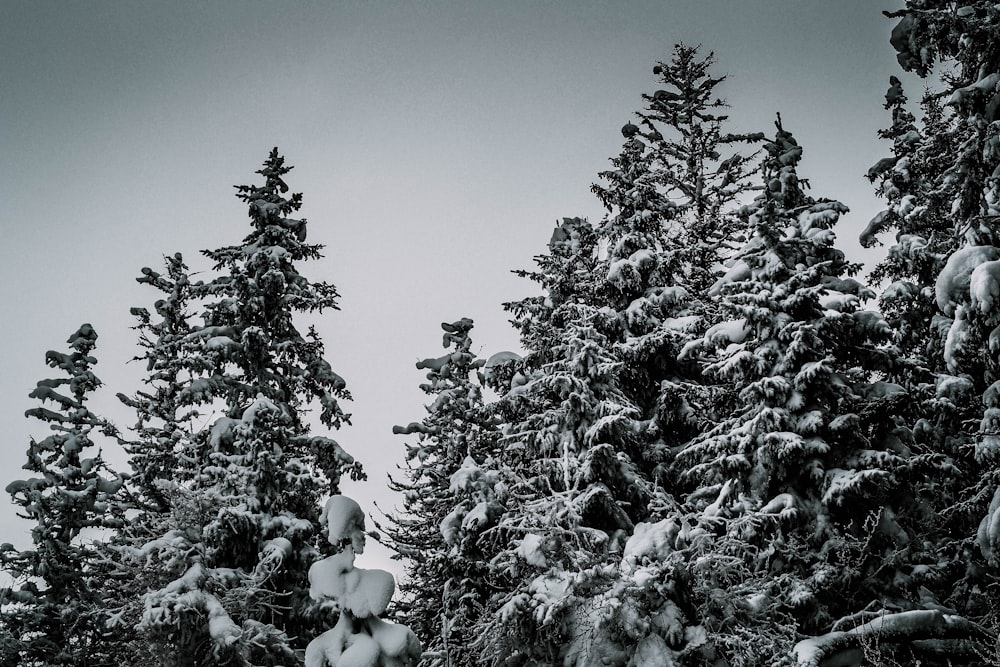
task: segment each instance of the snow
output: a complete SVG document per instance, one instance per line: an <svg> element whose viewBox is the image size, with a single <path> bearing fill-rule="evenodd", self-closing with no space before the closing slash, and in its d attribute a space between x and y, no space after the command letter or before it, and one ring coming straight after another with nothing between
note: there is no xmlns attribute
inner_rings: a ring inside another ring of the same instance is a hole
<svg viewBox="0 0 1000 667"><path fill-rule="evenodd" d="M986 515L981 521L977 533L976 542L987 561L995 566L1000 566L1000 486L995 492Z"/></svg>
<svg viewBox="0 0 1000 667"><path fill-rule="evenodd" d="M529 564L539 567L547 567L547 561L543 549L544 538L538 534L529 533L519 542L516 553Z"/></svg>
<svg viewBox="0 0 1000 667"><path fill-rule="evenodd" d="M606 281L611 284L620 291L625 292L636 287L640 284L641 278L639 270L628 258L615 261L609 267L606 277Z"/></svg>
<svg viewBox="0 0 1000 667"><path fill-rule="evenodd" d="M482 474L482 472L475 460L470 456L466 456L458 470L450 476L449 483L450 481L449 490L453 493L463 490L468 490L473 488L476 482Z"/></svg>
<svg viewBox="0 0 1000 667"><path fill-rule="evenodd" d="M793 519L797 514L795 497L788 493L783 493L776 496L760 509L761 514L776 514L782 519Z"/></svg>
<svg viewBox="0 0 1000 667"><path fill-rule="evenodd" d="M969 85L955 90L946 104L953 105L960 105L966 97L973 93L979 92L984 93L993 92L1000 81L1000 74L996 73L992 73Z"/></svg>
<svg viewBox="0 0 1000 667"><path fill-rule="evenodd" d="M957 371L961 366L958 356L964 347L970 335L969 325L965 317L965 306L958 306L955 310L955 318L948 329L943 352L943 356L946 362L948 369L952 371Z"/></svg>
<svg viewBox="0 0 1000 667"><path fill-rule="evenodd" d="M678 525L671 519L665 519L655 523L640 522L635 526L634 531L627 541L623 549L620 568L625 572L632 572L646 560L661 560L666 558L673 549L675 539L679 531Z"/></svg>
<svg viewBox="0 0 1000 667"><path fill-rule="evenodd" d="M889 211L882 211L872 218L859 236L859 244L866 248L872 247L875 243L877 234L881 232L886 227Z"/></svg>
<svg viewBox="0 0 1000 667"><path fill-rule="evenodd" d="M880 398L885 398L906 393L906 390L901 385L880 380L870 384L859 387L858 391L864 395L868 400L876 400Z"/></svg>
<svg viewBox="0 0 1000 667"><path fill-rule="evenodd" d="M743 281L749 278L751 274L750 266L744 260L736 260L733 264L722 277L721 277L712 285L708 291L709 296L718 296L721 292L725 285L735 282Z"/></svg>
<svg viewBox="0 0 1000 667"><path fill-rule="evenodd" d="M848 312L856 310L859 304L859 298L852 294L846 294L839 292L828 292L819 296L818 300L819 304L824 310L838 312Z"/></svg>
<svg viewBox="0 0 1000 667"><path fill-rule="evenodd" d="M938 277L935 286L935 295L938 308L948 316L954 315L957 307L969 300L971 277L976 268L982 264L1000 259L1000 249L993 246L972 246L955 251L949 258Z"/></svg>
<svg viewBox="0 0 1000 667"><path fill-rule="evenodd" d="M938 637L965 634L973 636L982 629L962 617L933 609L919 609L892 613L886 613L847 631L837 631L799 641L792 650L797 667L856 667L862 664L863 646L866 642L893 643L903 643L916 639L926 642Z"/></svg>
<svg viewBox="0 0 1000 667"><path fill-rule="evenodd" d="M631 667L672 667L676 664L673 658L673 653L662 638L656 634L650 634L643 638L639 643L629 665Z"/></svg>
<svg viewBox="0 0 1000 667"><path fill-rule="evenodd" d="M997 300L1000 295L1000 260L982 262L971 272L969 290L971 307L985 314L993 313L997 305Z"/></svg>
<svg viewBox="0 0 1000 667"><path fill-rule="evenodd" d="M354 500L345 496L334 496L327 502L323 512L323 521L328 525L328 538L331 544L342 549L339 553L316 562L309 569L310 596L315 600L333 599L340 605L341 613L337 625L310 641L304 658L306 667L411 667L419 661L422 652L419 642L410 628L381 620L377 617L385 612L395 591L395 581L392 575L384 570L356 568L354 563L359 541L363 545L364 513Z"/></svg>
<svg viewBox="0 0 1000 667"><path fill-rule="evenodd" d="M751 329L746 320L741 318L736 320L721 322L709 328L704 335L705 339L715 345L720 346L724 346L730 343L742 343L751 334Z"/></svg>
<svg viewBox="0 0 1000 667"><path fill-rule="evenodd" d="M327 526L328 539L331 544L336 545L347 539L351 540L355 554L363 554L364 544L365 514L356 501L348 497L340 495L335 495L328 500L321 515L321 523Z"/></svg>

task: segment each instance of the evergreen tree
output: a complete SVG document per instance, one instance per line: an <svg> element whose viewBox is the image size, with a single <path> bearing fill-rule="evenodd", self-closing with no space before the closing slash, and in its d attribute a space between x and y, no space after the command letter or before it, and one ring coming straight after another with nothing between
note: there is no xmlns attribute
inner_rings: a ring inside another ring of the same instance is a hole
<svg viewBox="0 0 1000 667"><path fill-rule="evenodd" d="M738 150L758 137L725 135L715 90L722 80L709 75L712 57L700 58L695 48L677 46L670 63L659 63L653 71L668 88L644 97L648 104L636 123L623 126L624 148L594 190L610 212L597 229L579 219L568 219L553 233L549 254L536 258L540 271L522 273L542 286L544 295L509 304L528 353L497 407L504 424L504 450L498 471L510 496L496 530L512 545L493 560L512 587L495 598L496 616L483 621L491 652L514 663L621 664L641 658L639 645L650 632L609 601L626 586L618 569L622 546L636 524L676 509L668 473L674 452L695 433L713 390L705 387L696 361L680 359L683 348L707 326L706 296L732 251L740 222L733 213L735 199L746 190L752 166ZM508 623L501 632L494 618L498 616Z"/></svg>
<svg viewBox="0 0 1000 667"><path fill-rule="evenodd" d="M124 443L133 464L129 487L136 495L134 508L165 512L170 505L164 481L189 481L193 476L190 451L185 454L182 447L190 442L186 435L193 431L192 420L200 416L194 404L182 400L181 395L193 377L190 362L192 342L188 335L192 332L190 306L192 286L182 255L178 253L165 259L166 276L146 267L137 282L150 285L161 291L165 297L155 302L154 309L159 319L155 321L147 308L133 308L132 313L138 320L139 344L144 352L133 360L146 363L147 375L144 382L149 389L137 391L134 397L118 394L119 399L136 412L137 420L134 428L138 440Z"/></svg>
<svg viewBox="0 0 1000 667"><path fill-rule="evenodd" d="M91 541L100 529L120 528L123 516L112 511L123 478L107 468L94 437L99 434L112 435L115 431L108 422L91 411L86 401L102 383L92 370L97 333L90 324L84 324L67 340L71 353L52 351L45 353L48 365L65 373L66 377L41 380L30 396L42 403L25 414L48 424L53 434L41 440L31 439L24 468L37 476L9 483L7 490L22 517L32 521L32 549L18 550L8 543L0 547L0 563L14 579L13 587L0 590L0 619L6 634L0 650L0 664L13 666L113 665L107 654L103 604L99 579L97 551Z"/></svg>
<svg viewBox="0 0 1000 667"><path fill-rule="evenodd" d="M491 415L485 412L481 374L485 362L471 351L473 321L465 317L453 323L442 323L444 347L450 350L443 356L419 361L416 368L428 371L421 389L433 398L422 421L395 427L393 433L417 436L417 443L407 445L405 477L401 480L390 480L390 488L403 494L403 512L390 517L386 533L394 550L406 560L406 577L401 586L405 601L401 608L408 625L423 639L428 664L453 665L476 664L478 655L472 644L471 629L481 615L490 592L488 560L496 547L484 542L482 534L493 524L502 507L496 493L497 474L489 470L496 447L497 432Z"/></svg>
<svg viewBox="0 0 1000 667"><path fill-rule="evenodd" d="M607 184L591 186L612 215L601 226L611 252L620 254L633 245L665 253L659 271L659 284L682 284L699 298L713 285L742 230L734 208L740 196L748 190L754 162L740 151L763 139L763 134L733 134L725 131L728 116L722 113L728 106L716 91L726 76L713 77L714 53L701 57L699 47L677 44L670 61L657 63L653 70L663 88L642 96L647 106L637 114L639 125L628 123L621 130L626 139L621 155L611 161L615 168L600 174Z"/></svg>
<svg viewBox="0 0 1000 667"><path fill-rule="evenodd" d="M898 540L907 539L895 520L894 494L907 461L905 451L884 440L874 440L863 419L871 401L896 393L897 387L872 382L872 372L887 367L886 353L878 347L889 329L880 315L861 309L861 302L874 294L850 276L857 271L834 246L833 226L847 208L839 202L809 198L796 171L802 150L778 120L776 138L765 145L763 193L741 211L754 234L735 256L734 270L718 287L722 320L706 332L700 347L709 364L705 372L730 385L730 402L720 420L686 446L677 459L682 477L696 483L687 500L689 531L697 529L698 539L678 534L672 547L688 554L677 563L688 571L676 574L680 609L708 633L701 651L709 661L721 658L731 664L777 664L787 659L795 633L823 631L840 618L893 595L892 582L873 576Z"/></svg>
<svg viewBox="0 0 1000 667"><path fill-rule="evenodd" d="M157 307L163 321L153 324L144 311L138 310L153 390L124 399L137 410L140 441L130 451L139 482L133 496L151 501L116 546L124 575L139 568L148 591L140 600L126 599L118 615L125 620L141 609L137 626L141 646L162 664L297 664L295 651L326 622L329 611L309 601L306 571L320 554L318 501L325 495L337 493L341 474L361 477L360 466L330 438L312 435L305 413L315 401L322 425L335 429L349 420L338 402L349 397L345 383L323 358L323 344L313 329L301 335L293 317L336 307L337 291L328 283L311 283L297 271L298 262L320 258L320 246L306 244L306 221L288 217L301 207L301 194L283 196L288 190L283 178L290 170L275 148L259 172L266 182L260 186L238 186L238 195L248 206L253 229L241 244L204 253L215 262L216 278L192 284L179 256L169 260L167 277L145 269L143 279L169 295ZM192 416L222 413L208 428L194 422ZM202 325L189 324L188 304L202 315ZM165 465L177 465L168 477L163 474Z"/></svg>
<svg viewBox="0 0 1000 667"><path fill-rule="evenodd" d="M928 0L907 2L905 8L886 15L898 19L890 39L902 67L926 78L936 71L938 79L923 98L923 120L904 132L893 129L894 155L872 168L890 207L869 229L897 229L897 242L880 268L881 276L890 280L882 300L905 354L894 373L913 395L900 419L914 446L939 455L948 465L947 473L920 482L918 490L936 510L921 539L935 551L913 581L965 618L996 630L1000 622L991 599L997 586L996 548L1000 543L995 511L1000 497L1000 477L995 466L1000 446L997 413L998 367L993 337L999 322L994 306L1000 253L997 222L1000 211L1000 131L996 122L1000 99L1000 53L997 49L1000 11L988 2L950 3ZM886 98L896 117L908 124L897 83ZM907 638L934 637L934 625L914 625ZM982 653L983 636L976 635L967 644Z"/></svg>

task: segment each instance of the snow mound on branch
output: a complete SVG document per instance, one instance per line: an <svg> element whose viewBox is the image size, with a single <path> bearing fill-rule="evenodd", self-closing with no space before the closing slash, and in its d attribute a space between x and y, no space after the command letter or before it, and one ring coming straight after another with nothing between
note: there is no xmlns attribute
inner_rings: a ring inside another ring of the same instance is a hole
<svg viewBox="0 0 1000 667"><path fill-rule="evenodd" d="M721 322L709 328L704 335L705 340L722 347L731 343L740 343L744 342L751 332L751 328L748 324L746 319L742 318L736 320Z"/></svg>
<svg viewBox="0 0 1000 667"><path fill-rule="evenodd" d="M544 540L542 536L528 533L520 542L515 552L529 564L539 567L547 567L547 561L543 548Z"/></svg>
<svg viewBox="0 0 1000 667"><path fill-rule="evenodd" d="M911 610L901 612L884 614L868 622L846 631L836 631L799 641L791 651L797 667L850 666L862 664L863 647L866 642L894 643L905 644L913 640L932 641L946 637L954 643L955 637L971 645L982 636L983 628L958 615L944 613L938 610ZM954 664L971 664L963 661Z"/></svg>
<svg viewBox="0 0 1000 667"><path fill-rule="evenodd" d="M355 543L353 552L359 554L363 553L365 522L365 515L357 502L347 496L335 495L328 500L321 515L321 523L327 526L329 542L334 545L339 545L344 539L351 539L353 543L360 535L361 549Z"/></svg>
<svg viewBox="0 0 1000 667"><path fill-rule="evenodd" d="M744 260L737 260L727 271L724 275L717 280L708 290L708 296L716 296L720 295L725 285L746 280L751 276L751 268Z"/></svg>
<svg viewBox="0 0 1000 667"><path fill-rule="evenodd" d="M953 316L958 306L968 301L970 297L970 288L973 272L982 264L1000 259L1000 249L993 246L972 246L954 252L948 260L938 277L935 287L935 295L938 308L948 316ZM985 283L988 274L984 274L979 277Z"/></svg>
<svg viewBox="0 0 1000 667"><path fill-rule="evenodd" d="M354 500L344 496L334 496L327 502L323 512L323 520L328 526L330 543L341 548L339 553L314 563L309 570L310 596L315 600L333 599L339 604L341 615L336 626L313 639L306 648L305 667L412 667L421 659L421 646L415 635L408 627L381 620L377 617L385 612L396 588L393 576L384 570L356 568L354 562L359 536L363 545L364 513Z"/></svg>
<svg viewBox="0 0 1000 667"><path fill-rule="evenodd" d="M673 549L675 539L679 529L675 522L671 519L665 519L655 523L639 522L635 527L633 534L629 538L624 546L621 563L621 570L628 572L641 565L644 560L664 560Z"/></svg>
<svg viewBox="0 0 1000 667"><path fill-rule="evenodd" d="M971 307L983 313L989 313L994 311L1000 294L1000 261L987 261L977 266L972 272L970 278L970 301Z"/></svg>
<svg viewBox="0 0 1000 667"><path fill-rule="evenodd" d="M978 528L976 541L986 560L995 566L1000 564L1000 488L997 488L986 515L982 520Z"/></svg>

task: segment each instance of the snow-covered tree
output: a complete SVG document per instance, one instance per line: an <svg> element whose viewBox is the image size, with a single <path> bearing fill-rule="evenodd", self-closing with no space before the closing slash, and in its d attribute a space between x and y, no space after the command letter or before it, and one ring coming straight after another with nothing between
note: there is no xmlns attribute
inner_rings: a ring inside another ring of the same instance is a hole
<svg viewBox="0 0 1000 667"><path fill-rule="evenodd" d="M337 493L341 474L361 477L360 467L334 440L313 434L306 413L315 404L321 424L334 429L349 420L338 401L349 397L345 383L323 358L323 343L312 328L302 335L294 318L336 307L337 292L331 284L310 282L298 272L298 263L320 257L320 246L306 244L306 221L289 217L302 206L299 193L285 198L288 167L275 148L261 170L263 186L238 186L238 195L248 206L253 229L241 244L206 252L219 274L208 280L191 284L180 256L169 259L166 277L144 269L145 280L168 295L157 303L160 321L154 323L146 311L138 310L152 389L124 399L137 410L139 440L129 448L134 468L141 473L133 496L146 502L116 545L121 578L131 575L149 590L137 600L124 594L117 620L126 625L138 614L139 644L162 664L297 664L296 654L309 634L322 627L329 614L309 600L306 571L320 555L318 506L323 496ZM189 312L200 314L204 322L193 325Z"/></svg>
<svg viewBox="0 0 1000 667"><path fill-rule="evenodd" d="M880 267L881 277L891 280L881 300L904 353L894 372L913 397L901 421L915 446L935 453L947 462L950 469L917 485L937 510L922 539L933 551L913 580L962 617L994 629L1000 625L990 591L997 588L1000 529L995 512L1000 485L996 462L1000 452L997 386L1000 376L995 337L1000 320L995 308L1000 247L1000 122L1000 53L996 48L1000 27L1000 11L990 2L949 3L937 0L912 1L887 16L897 19L890 38L903 68L924 77L936 76L924 97L921 122L912 121L905 111L897 80L886 97L895 122L887 136L894 138L894 154L872 168L889 208L869 225L868 236L884 228L897 231L897 241ZM934 627L916 624L907 638L934 637ZM982 652L981 636L967 646Z"/></svg>
<svg viewBox="0 0 1000 667"><path fill-rule="evenodd" d="M742 229L734 205L749 188L754 161L742 152L763 138L763 134L734 134L725 131L728 119L726 102L718 96L718 87L727 77L713 75L711 69L715 62L714 54L700 55L700 47L677 44L669 61L656 63L653 70L663 88L642 96L647 106L637 113L638 125L629 122L621 130L626 139L621 155L612 160L614 169L600 173L605 182L591 187L611 213L601 226L614 262L635 247L662 252L656 279L661 285L682 284L699 298L713 284Z"/></svg>
<svg viewBox="0 0 1000 667"><path fill-rule="evenodd" d="M169 507L168 492L163 482L189 480L195 475L190 455L185 458L184 447L190 445L190 434L194 429L192 422L198 415L196 404L181 397L194 374L189 360L197 343L188 336L192 332L191 313L192 286L182 254L165 257L166 275L146 267L137 281L154 287L164 294L155 303L156 320L147 308L133 308L132 312L138 320L139 344L143 351L134 361L145 362L147 373L144 383L146 387L133 396L119 395L120 400L135 411L137 421L133 428L137 436L134 441L124 443L132 464L129 487L135 494L133 509L165 510Z"/></svg>
<svg viewBox="0 0 1000 667"><path fill-rule="evenodd" d="M98 553L92 542L102 529L120 528L123 517L112 510L123 479L105 465L97 436L112 436L115 430L107 421L90 410L87 399L102 384L92 370L97 334L91 324L84 324L66 340L71 352L48 351L45 356L48 365L63 372L66 377L42 380L29 395L42 403L25 414L49 425L52 434L40 440L31 439L24 468L34 476L10 483L6 489L22 517L31 521L32 548L20 550L9 544L0 545L0 564L14 579L13 586L0 590L0 623L7 634L0 650L0 664L13 666L96 665L109 664L104 623L106 617L99 580Z"/></svg>
<svg viewBox="0 0 1000 667"><path fill-rule="evenodd" d="M705 387L696 361L679 359L682 349L706 327L704 296L739 239L736 200L748 189L747 176L754 167L739 151L757 138L724 134L723 102L715 94L721 79L711 77L712 56L701 58L697 49L680 45L669 63L659 63L654 70L664 88L644 97L648 107L622 129L624 147L593 189L609 211L597 228L582 219L565 219L552 236L548 254L536 258L539 271L520 273L540 284L544 294L510 304L527 354L496 407L505 427L498 474L509 495L496 530L513 546L492 561L511 589L496 596L504 629L491 617L483 621L496 659L522 663L615 664L644 659L638 646L651 628L638 629L609 602L624 587L618 568L622 546L637 523L676 508L670 489L669 470L674 451L695 434L713 391Z"/></svg>
<svg viewBox="0 0 1000 667"><path fill-rule="evenodd" d="M395 591L395 581L391 574L383 570L357 568L354 564L356 556L363 554L365 542L365 516L359 505L352 498L336 494L327 501L322 516L329 544L334 548L334 554L313 564L309 570L310 594L314 600L334 602L339 610L339 619L334 627L319 635L308 644L305 653L305 667L414 667L421 658L421 644L409 627L382 620L379 616L384 614Z"/></svg>
<svg viewBox="0 0 1000 667"><path fill-rule="evenodd" d="M406 561L406 576L400 588L405 600L399 606L408 626L424 641L428 664L453 665L474 664L477 658L470 631L480 616L488 595L488 561L493 548L481 541L482 532L492 525L501 508L493 487L497 476L488 470L496 445L497 433L492 416L485 411L481 373L486 362L471 352L473 322L466 317L451 323L442 323L445 355L420 361L416 368L428 371L421 389L433 399L423 420L394 428L394 433L416 437L416 441L407 445L404 478L390 480L390 487L403 494L402 510L390 516L384 530L391 546Z"/></svg>
<svg viewBox="0 0 1000 667"><path fill-rule="evenodd" d="M643 96L647 106L637 114L638 124L628 123L621 129L625 140L621 153L611 161L614 168L600 173L603 182L591 186L609 212L598 229L598 241L606 250L607 280L596 287L603 304L618 311L621 330L617 343L627 377L625 391L640 409L654 440L642 448L654 466L662 463L663 449L678 445L694 433L698 408L704 409L708 394L696 365L678 359L679 350L710 323L711 300L705 297L741 237L742 224L736 214L736 201L751 188L748 178L754 169L752 161L741 152L763 136L726 133L726 104L718 95L718 87L726 78L713 76L714 55L701 56L697 47L678 44L668 62L658 62L653 70L661 89Z"/></svg>
<svg viewBox="0 0 1000 667"><path fill-rule="evenodd" d="M834 245L833 227L847 208L840 202L809 197L796 169L803 151L778 120L776 137L766 144L762 172L765 191L741 211L753 234L735 256L732 269L709 290L719 296L721 317L687 353L705 356L706 373L731 386L725 412L677 456L680 476L693 484L687 503L690 512L667 551L683 549L688 553L679 600L686 616L708 632L702 652L735 664L775 664L786 659L796 632L814 632L888 594L871 575L884 555L905 539L894 520L893 494L907 456L901 447L869 429L865 416L872 405L899 390L871 376L889 363L879 346L889 330L881 316L861 307L874 294L851 276L857 270Z"/></svg>

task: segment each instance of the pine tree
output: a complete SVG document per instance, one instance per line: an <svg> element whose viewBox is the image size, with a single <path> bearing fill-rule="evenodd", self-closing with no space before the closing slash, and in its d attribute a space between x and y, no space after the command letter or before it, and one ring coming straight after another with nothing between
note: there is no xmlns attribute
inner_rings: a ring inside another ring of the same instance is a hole
<svg viewBox="0 0 1000 667"><path fill-rule="evenodd" d="M103 625L107 615L103 608L99 578L98 553L92 542L100 530L120 528L123 517L113 511L115 498L124 480L105 465L96 436L115 434L111 424L91 411L86 401L102 383L92 370L97 333L90 324L83 324L67 341L72 352L46 352L47 365L64 372L67 377L41 380L30 396L42 403L25 414L48 424L53 434L41 440L31 439L24 468L37 476L9 483L6 490L20 510L19 516L32 521L32 549L18 550L8 543L0 547L0 563L15 579L13 587L0 590L0 620L6 632L0 662L5 665L110 665Z"/></svg>
<svg viewBox="0 0 1000 667"><path fill-rule="evenodd" d="M241 244L204 253L215 262L216 278L191 284L180 256L169 259L167 277L145 269L143 279L169 295L158 303L162 320L154 325L143 310L138 311L153 389L124 400L137 410L140 440L130 451L139 480L133 496L152 500L117 544L123 574L138 569L149 591L138 600L125 600L119 616L127 620L139 609L139 644L162 664L297 664L296 652L328 619L329 611L309 601L306 571L320 553L318 504L323 496L337 493L341 474L361 477L360 466L330 438L312 435L305 414L312 403L319 404L319 422L332 429L350 421L338 401L350 398L346 385L323 358L323 344L312 327L304 336L296 327L294 316L336 308L337 291L328 283L311 283L297 271L299 262L320 258L320 246L306 244L306 221L288 217L301 207L301 195L282 196L289 190L283 179L290 170L275 148L259 173L265 178L262 186L238 186L238 195L248 206L253 229ZM188 305L202 316L203 325L190 324ZM210 418L215 411L222 414L207 427L192 417ZM166 476L164 466L177 464Z"/></svg>
<svg viewBox="0 0 1000 667"><path fill-rule="evenodd" d="M192 431L192 420L199 416L194 405L181 399L181 395L193 377L190 362L192 342L188 335L192 332L190 306L192 287L187 267L180 253L165 258L166 276L146 267L137 282L150 285L161 291L165 297L155 302L154 309L159 319L155 322L147 308L133 308L132 313L138 320L139 344L144 352L133 360L146 363L147 376L144 381L148 389L138 391L133 398L119 393L118 398L136 413L137 421L134 427L138 440L124 443L133 467L129 487L136 493L135 509L165 511L170 505L163 481L189 481L195 474L182 448L187 443L185 436Z"/></svg>
<svg viewBox="0 0 1000 667"><path fill-rule="evenodd" d="M716 91L726 76L713 77L714 54L699 55L700 47L677 44L670 61L657 63L652 70L664 88L643 96L647 107L636 114L640 125L628 123L621 130L627 140L619 157L612 160L615 169L600 173L607 184L591 186L612 215L603 222L602 231L613 254L635 245L666 253L660 266L661 284L682 284L699 299L711 287L732 251L733 239L741 234L734 204L751 187L748 181L753 171L752 157L740 152L764 138L762 134L734 134L724 131L728 117L723 112L728 106Z"/></svg>
<svg viewBox="0 0 1000 667"><path fill-rule="evenodd" d="M685 345L711 324L714 317L709 293L743 234L735 211L738 198L752 188L748 180L755 167L742 151L763 138L760 134L726 134L726 104L717 93L726 76L713 77L714 53L701 57L698 47L676 44L670 62L658 62L653 70L663 88L643 96L647 107L637 114L639 125L628 123L621 129L626 140L619 156L611 160L614 168L600 173L604 183L591 186L609 212L599 228L599 243L607 248L607 281L597 289L604 303L619 312L622 331L616 345L627 375L625 391L639 407L653 440L640 447L652 469L664 463L665 450L676 448L697 431L696 413L706 410L712 393L694 362L680 358Z"/></svg>
<svg viewBox="0 0 1000 667"><path fill-rule="evenodd" d="M622 546L637 524L676 510L669 472L674 452L696 432L712 390L705 387L695 359L680 359L685 346L707 326L706 296L729 258L740 222L733 213L735 201L747 189L752 166L738 150L758 137L726 135L716 88L722 80L709 75L713 57L700 58L696 49L680 45L669 63L659 63L653 71L668 88L644 97L648 105L637 122L623 126L624 146L594 189L609 213L596 229L584 220L566 218L551 238L549 254L536 258L539 271L522 273L542 286L544 295L509 304L528 353L496 408L505 424L500 476L510 495L496 532L507 535L512 547L493 560L512 588L495 599L496 615L483 621L491 652L512 663L620 664L641 659L660 636L672 635L675 626L645 627L612 601L629 585L618 569ZM507 621L502 637L495 617Z"/></svg>
<svg viewBox="0 0 1000 667"><path fill-rule="evenodd" d="M795 170L803 151L778 120L776 138L765 145L763 193L741 211L754 234L735 256L734 272L719 285L721 322L708 329L700 346L709 362L705 372L730 385L730 403L720 420L686 446L677 459L682 477L696 483L688 500L687 537L676 536L673 547L689 551L678 594L683 614L708 632L703 654L735 664L778 664L787 658L796 632L817 633L835 621L889 595L882 580L872 577L883 552L893 550L900 535L891 501L906 462L905 451L874 439L863 422L869 403L897 390L873 381L872 372L887 367L887 357L879 347L889 328L879 314L861 309L861 302L874 294L850 276L858 271L834 245L833 225L847 209L841 202L809 198ZM699 564L705 556L716 562L711 568Z"/></svg>
<svg viewBox="0 0 1000 667"><path fill-rule="evenodd" d="M1000 53L996 48L1000 11L988 2L948 3L932 0L906 3L906 8L886 14L898 20L890 37L902 67L925 78L937 71L940 84L933 84L923 98L923 120L905 132L893 131L894 155L873 168L889 207L881 222L877 217L872 226L897 229L897 242L880 268L882 277L890 279L882 300L904 350L904 362L894 372L915 398L901 420L915 446L935 453L949 465L948 472L923 481L918 487L936 510L937 518L927 525L923 539L936 552L913 582L966 618L996 630L1000 623L990 599L1000 573L995 555L1000 538L994 519L1000 488L995 462L1000 448L997 389L998 371L993 334L1000 322L993 307L1000 246L997 223L1000 205L1000 131L996 122L1000 99ZM894 85L886 99L896 118L902 117L899 85ZM915 626L909 637L933 636L933 626Z"/></svg>
<svg viewBox="0 0 1000 667"><path fill-rule="evenodd" d="M444 347L450 350L443 356L419 361L416 368L428 371L421 389L433 398L422 421L393 428L396 434L416 435L417 443L407 444L405 478L390 480L390 488L403 494L403 512L390 516L385 532L393 548L406 560L406 577L400 587L405 601L400 607L408 625L422 639L428 664L451 665L473 664L478 661L471 632L489 596L488 561L496 548L484 541L483 532L490 528L502 508L496 492L497 473L489 470L496 447L497 432L491 415L485 411L481 373L485 362L471 351L473 322L466 317L451 323L442 323Z"/></svg>
<svg viewBox="0 0 1000 667"><path fill-rule="evenodd" d="M593 644L584 632L575 633L577 613L592 614L595 595L609 584L602 567L616 558L614 554L651 497L650 483L641 479L628 453L640 450L642 427L635 422L639 412L621 392L618 380L623 368L612 347L622 334L619 313L603 306L602 292L609 273L608 263L600 257L597 233L585 219L565 219L552 235L548 254L537 257L538 272L521 272L542 286L544 295L509 304L528 354L499 390L506 392L493 408L504 425L500 449L491 468L476 473L490 478L492 489L502 489L503 513L486 537L495 544L506 545L492 560L492 578L499 586L477 628L477 646L495 661L510 664L586 660Z"/></svg>

